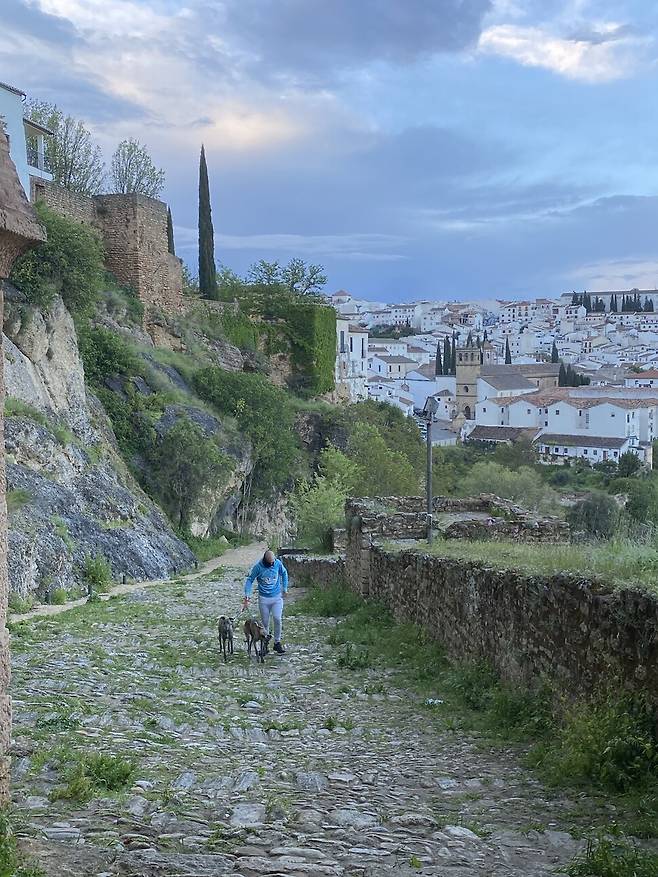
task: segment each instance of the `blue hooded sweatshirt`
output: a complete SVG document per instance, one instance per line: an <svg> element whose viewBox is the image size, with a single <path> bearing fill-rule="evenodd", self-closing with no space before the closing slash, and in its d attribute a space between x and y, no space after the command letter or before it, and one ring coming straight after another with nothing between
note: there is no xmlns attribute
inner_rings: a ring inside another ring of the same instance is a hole
<svg viewBox="0 0 658 877"><path fill-rule="evenodd" d="M271 567L266 566L262 560L256 563L247 577L244 589L245 596L250 596L255 580L258 584L258 595L267 598L274 598L287 593L288 585L288 573L282 562L277 558Z"/></svg>

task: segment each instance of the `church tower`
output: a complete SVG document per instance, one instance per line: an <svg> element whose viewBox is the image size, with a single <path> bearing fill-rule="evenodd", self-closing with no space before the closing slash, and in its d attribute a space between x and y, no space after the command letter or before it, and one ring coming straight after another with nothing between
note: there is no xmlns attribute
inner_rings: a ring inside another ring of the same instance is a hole
<svg viewBox="0 0 658 877"><path fill-rule="evenodd" d="M456 395L457 417L462 416L466 420L473 420L475 416L475 406L478 398L477 389L477 378L481 375L482 366L493 364L494 360L494 347L486 340L481 348L475 345L469 335L469 340L465 346L456 347Z"/></svg>

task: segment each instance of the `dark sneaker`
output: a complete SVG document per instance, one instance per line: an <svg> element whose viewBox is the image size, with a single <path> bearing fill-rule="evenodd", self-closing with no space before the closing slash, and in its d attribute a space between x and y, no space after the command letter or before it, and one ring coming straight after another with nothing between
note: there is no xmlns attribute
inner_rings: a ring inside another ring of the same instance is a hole
<svg viewBox="0 0 658 877"><path fill-rule="evenodd" d="M274 652L280 655L282 655L286 653L286 651L280 642L276 642L273 648Z"/></svg>

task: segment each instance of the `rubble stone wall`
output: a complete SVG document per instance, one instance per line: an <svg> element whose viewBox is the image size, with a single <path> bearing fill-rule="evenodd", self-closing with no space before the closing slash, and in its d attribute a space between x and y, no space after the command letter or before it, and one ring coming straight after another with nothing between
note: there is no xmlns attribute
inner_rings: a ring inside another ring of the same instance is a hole
<svg viewBox="0 0 658 877"><path fill-rule="evenodd" d="M54 210L76 221L92 226L100 234L105 251L106 268L114 274L121 284L131 287L145 306L145 323L147 327L156 313L175 314L182 312L184 305L182 289L182 266L179 259L168 252L167 223L167 206L159 200L140 195L130 194L99 195L90 197L71 192L56 184L44 181L33 181L32 199L42 200Z"/></svg>

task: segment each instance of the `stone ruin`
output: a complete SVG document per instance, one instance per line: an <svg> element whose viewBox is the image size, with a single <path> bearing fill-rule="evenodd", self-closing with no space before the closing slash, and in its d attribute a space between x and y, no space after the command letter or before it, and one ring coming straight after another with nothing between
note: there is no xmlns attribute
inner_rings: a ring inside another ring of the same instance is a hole
<svg viewBox="0 0 658 877"><path fill-rule="evenodd" d="M9 153L8 140L0 127L0 320L3 311L2 290L2 281L8 277L15 259L31 247L45 240L45 234L25 196ZM5 391L4 387L3 360L0 356L0 806L6 805L9 797L9 749L11 729L11 703L9 693L10 669L9 642L6 624L8 590L7 583L7 525L3 417Z"/></svg>
<svg viewBox="0 0 658 877"><path fill-rule="evenodd" d="M569 526L558 517L534 515L527 510L492 494L484 494L476 497L458 498L435 496L433 502L433 530L446 539L509 541L532 543L556 543L569 541ZM409 541L424 540L427 536L427 522L425 499L420 497L380 497L351 499L346 503L346 516L348 523L355 515L361 519L363 529L371 534L374 540ZM344 530L338 529L333 532L334 550L344 550L346 535Z"/></svg>

